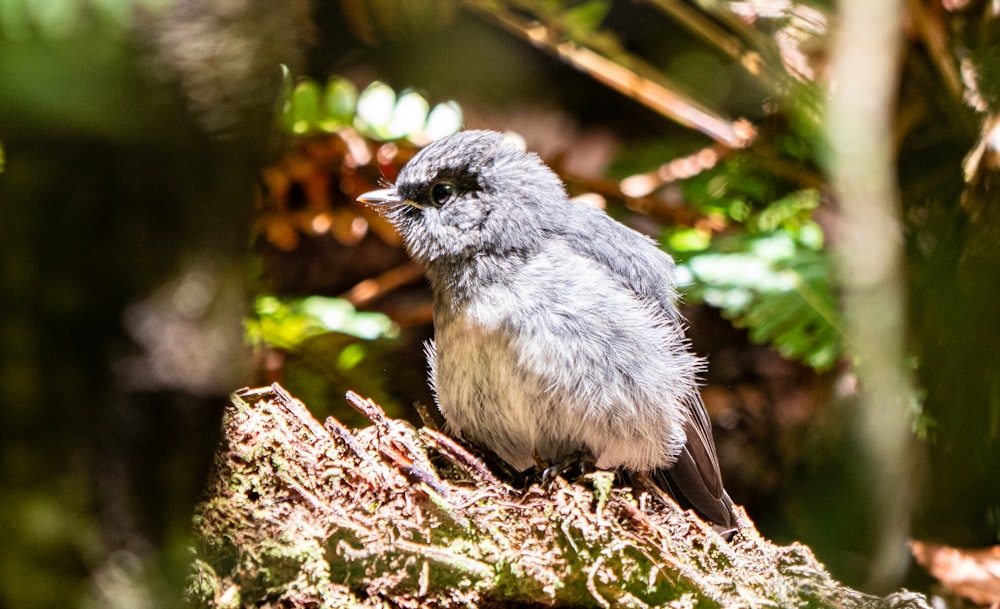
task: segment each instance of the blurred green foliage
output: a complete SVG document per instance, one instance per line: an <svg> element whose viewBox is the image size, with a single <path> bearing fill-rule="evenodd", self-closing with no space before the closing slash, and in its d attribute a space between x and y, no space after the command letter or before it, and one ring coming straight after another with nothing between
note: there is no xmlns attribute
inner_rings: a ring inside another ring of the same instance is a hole
<svg viewBox="0 0 1000 609"><path fill-rule="evenodd" d="M155 9L166 4L166 0L89 0L85 1L45 0L4 0L0 5L0 36L11 41L20 41L35 37L54 39L64 38L77 33L96 22L108 27L108 33L117 32L119 36L135 10L144 8Z"/></svg>
<svg viewBox="0 0 1000 609"><path fill-rule="evenodd" d="M610 11L612 4L611 0L584 0L586 1L568 5L564 2L552 1L541 3L541 10L561 19L561 23L565 29L565 35L572 40L583 40L596 33Z"/></svg>
<svg viewBox="0 0 1000 609"><path fill-rule="evenodd" d="M314 296L298 299L283 299L270 295L258 295L256 299L253 317L245 322L247 338L251 345L258 348L267 345L282 349L294 350L307 340L326 333L335 332L367 340L397 337L399 330L387 316L376 312L359 312L348 302L342 299Z"/></svg>
<svg viewBox="0 0 1000 609"><path fill-rule="evenodd" d="M386 316L377 312L357 311L353 305L343 299L312 296L301 298L281 298L270 295L260 295L256 297L253 316L245 321L246 339L259 354L267 350L280 350L284 355L282 364L283 382L294 389L298 398L303 400L319 418L336 412L339 419L361 426L366 424L363 418L351 419L352 414L336 407L343 402L343 391L347 388L373 398L396 412L399 405L386 385L390 378L384 371L390 352L396 347L400 329Z"/></svg>
<svg viewBox="0 0 1000 609"><path fill-rule="evenodd" d="M414 90L405 90L398 93L384 83L375 80L359 93L355 85L345 77L331 76L323 87L312 78L303 78L293 85L291 72L284 68L283 102L281 109L281 123L288 133L301 136L318 133L333 133L345 127L353 127L366 137L378 141L387 141L405 138L416 143L425 144L458 131L462 128L463 119L460 106L453 101L439 103L432 108L424 96Z"/></svg>
<svg viewBox="0 0 1000 609"><path fill-rule="evenodd" d="M754 343L771 344L785 357L798 360L818 370L828 370L838 362L842 354L843 331L832 289L832 271L829 258L823 251L805 245L783 230L760 236L742 234L716 239L703 251L689 255L678 266L681 284L690 279L684 290L689 299L716 307L737 326L749 328L749 337Z"/></svg>
<svg viewBox="0 0 1000 609"><path fill-rule="evenodd" d="M738 153L683 183L683 190L688 201L709 217L721 216L726 227L721 233L692 228L672 228L665 231L663 241L666 248L674 254L690 282L684 291L690 299L717 307L738 326L749 328L749 338L756 343L771 344L786 357L798 360L818 370L827 370L839 361L842 354L843 325L836 303L831 259L824 243L823 231L812 217L820 205L819 191L814 188L796 189L795 185L785 184L757 164L748 153Z"/></svg>

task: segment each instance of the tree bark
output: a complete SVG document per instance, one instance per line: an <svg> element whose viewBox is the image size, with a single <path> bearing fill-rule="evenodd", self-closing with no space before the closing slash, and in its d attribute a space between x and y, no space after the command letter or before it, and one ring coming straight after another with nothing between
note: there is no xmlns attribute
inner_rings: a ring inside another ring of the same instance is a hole
<svg viewBox="0 0 1000 609"><path fill-rule="evenodd" d="M546 485L516 489L497 478L481 459L440 431L387 418L376 404L350 392L347 400L374 423L368 429L350 430L331 417L321 426L302 404L278 386L236 391L224 419L224 433L205 501L199 506L195 520L197 542L188 595L192 605L214 607L498 607L521 606L571 607L762 607L929 608L924 596L904 590L881 599L839 585L804 545L776 546L762 538L740 508L740 530L729 544L693 514L645 493L616 486L613 472L592 472L574 484L557 477Z"/></svg>

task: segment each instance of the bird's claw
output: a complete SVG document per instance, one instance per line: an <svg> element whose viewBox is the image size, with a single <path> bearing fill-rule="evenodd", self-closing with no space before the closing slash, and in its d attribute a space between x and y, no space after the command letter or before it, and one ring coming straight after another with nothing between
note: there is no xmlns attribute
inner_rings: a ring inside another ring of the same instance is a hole
<svg viewBox="0 0 1000 609"><path fill-rule="evenodd" d="M573 481L581 478L595 467L594 459L590 454L583 451L578 451L551 462L544 461L537 453L534 455L537 468L541 471L540 482L543 487L549 487L554 481L558 477Z"/></svg>

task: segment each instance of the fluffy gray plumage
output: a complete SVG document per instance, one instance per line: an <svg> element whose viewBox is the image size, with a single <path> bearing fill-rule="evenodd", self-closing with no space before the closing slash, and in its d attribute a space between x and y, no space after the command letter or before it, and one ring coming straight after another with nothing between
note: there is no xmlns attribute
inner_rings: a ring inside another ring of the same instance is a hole
<svg viewBox="0 0 1000 609"><path fill-rule="evenodd" d="M723 490L709 422L695 382L703 363L689 351L676 305L673 261L650 240L597 210L570 201L559 178L536 157L506 142L500 133L468 130L428 145L401 170L394 188L364 195L361 200L381 204L402 235L409 254L424 265L434 294L435 339L427 348L432 384L439 407L452 430L487 447L520 471L534 465L533 453L552 461L582 450L592 455L599 467L649 473L682 501L716 524L728 527L734 523L729 498Z"/></svg>

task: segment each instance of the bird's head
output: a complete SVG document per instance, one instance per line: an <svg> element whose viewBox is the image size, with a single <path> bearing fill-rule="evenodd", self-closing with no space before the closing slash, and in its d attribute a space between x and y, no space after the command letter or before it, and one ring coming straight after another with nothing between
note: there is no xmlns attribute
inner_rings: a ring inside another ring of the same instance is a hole
<svg viewBox="0 0 1000 609"><path fill-rule="evenodd" d="M455 261L485 254L502 256L527 251L539 243L549 222L556 221L567 198L562 184L556 175L534 154L526 152L499 133L491 131L466 131L439 140L425 147L403 167L394 186L362 195L358 200L377 207L397 226L411 256L425 264L443 258Z"/></svg>

